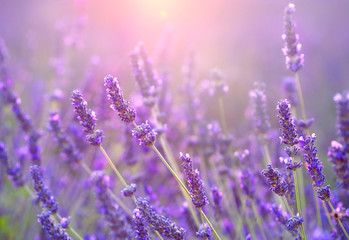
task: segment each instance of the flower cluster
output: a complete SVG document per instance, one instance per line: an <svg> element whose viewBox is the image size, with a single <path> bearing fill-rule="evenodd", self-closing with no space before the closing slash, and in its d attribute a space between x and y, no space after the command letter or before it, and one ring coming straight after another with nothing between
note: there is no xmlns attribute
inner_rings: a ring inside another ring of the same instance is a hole
<svg viewBox="0 0 349 240"><path fill-rule="evenodd" d="M267 108L266 103L267 101L265 93L265 84L256 82L254 84L254 88L249 94L251 101L253 105L254 113L254 124L257 135L263 136L267 133L270 128L270 124L269 119L267 112Z"/></svg>
<svg viewBox="0 0 349 240"><path fill-rule="evenodd" d="M86 139L91 145L98 146L102 143L104 138L102 130L95 130L96 126L96 122L97 120L95 112L90 109L87 108L87 103L83 98L82 94L77 90L74 90L72 94L71 101L80 124L84 127L85 132L87 133L86 138Z"/></svg>
<svg viewBox="0 0 349 240"><path fill-rule="evenodd" d="M345 189L349 190L349 158L347 153L346 153L342 144L336 141L332 141L328 152L329 160L333 164L333 168L337 176L337 182L339 186Z"/></svg>
<svg viewBox="0 0 349 240"><path fill-rule="evenodd" d="M296 25L293 20L292 16L295 11L295 5L290 3L286 8L285 11L285 31L283 35L282 34L282 38L284 41L285 45L283 49L282 50L286 58L286 61L285 61L287 69L291 70L292 72L296 72L300 70L304 65L304 54L301 53L301 45L299 41L299 36L296 32Z"/></svg>
<svg viewBox="0 0 349 240"><path fill-rule="evenodd" d="M153 208L153 207L149 205L147 200L143 198L137 198L136 205L137 203L137 207L141 213L144 217L145 221L148 223L157 231L163 236L170 239L177 240L182 240L184 239L185 231L183 228L178 228L175 223L174 223L169 219L163 216L158 214Z"/></svg>
<svg viewBox="0 0 349 240"><path fill-rule="evenodd" d="M142 214L141 209L140 211L137 207L133 212L133 222L135 226L136 230L136 239L141 240L150 240L151 238L149 235L149 228L146 223L145 220L144 216Z"/></svg>
<svg viewBox="0 0 349 240"><path fill-rule="evenodd" d="M119 112L119 116L123 122L129 123L134 121L136 116L136 113L134 108L130 106L130 103L126 100L124 98L120 87L117 78L110 75L107 75L104 79L104 86L106 87L107 95L108 93L108 98L111 102L110 108Z"/></svg>
<svg viewBox="0 0 349 240"><path fill-rule="evenodd" d="M200 179L199 172L197 169L193 170L193 163L191 158L189 154L184 155L180 152L180 158L182 162L182 166L184 167L184 172L187 178L188 186L188 188L192 196L192 201L196 208L200 208L208 204L209 203L205 193L203 181Z"/></svg>
<svg viewBox="0 0 349 240"><path fill-rule="evenodd" d="M50 217L50 215L51 215L49 211L45 211L38 215L37 218L38 222L42 225L43 229L48 235L52 240L71 240L71 239L64 229L64 227L60 224L56 225Z"/></svg>
<svg viewBox="0 0 349 240"><path fill-rule="evenodd" d="M316 138L315 134L312 134L312 136L307 136L305 139L301 136L299 139L299 144L303 150L305 159L307 164L306 165L308 171L311 177L313 182L313 186L316 187L318 194L319 198L320 198L325 201L328 201L330 197L329 186L328 188L324 188L325 180L325 176L322 172L323 167L317 156L317 149L314 144Z"/></svg>
<svg viewBox="0 0 349 240"><path fill-rule="evenodd" d="M132 132L133 137L139 141L139 145L142 145L150 147L151 146L155 143L157 134L156 132L147 121L144 123L133 129Z"/></svg>
<svg viewBox="0 0 349 240"><path fill-rule="evenodd" d="M288 189L287 183L285 181L282 177L277 168L273 169L271 165L269 163L267 166L267 169L263 169L262 173L266 179L268 184L273 192L280 196L284 196L286 193Z"/></svg>

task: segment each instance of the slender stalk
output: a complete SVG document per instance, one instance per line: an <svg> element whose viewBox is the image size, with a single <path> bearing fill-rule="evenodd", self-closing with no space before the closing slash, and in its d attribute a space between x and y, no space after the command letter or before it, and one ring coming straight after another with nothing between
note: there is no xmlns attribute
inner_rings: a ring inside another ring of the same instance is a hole
<svg viewBox="0 0 349 240"><path fill-rule="evenodd" d="M301 208L300 198L299 193L297 177L296 169L295 171L294 169L293 173L295 186L296 202L298 212L300 217L302 217ZM302 232L304 238L305 240L305 234L303 224L302 222L301 226Z"/></svg>
<svg viewBox="0 0 349 240"><path fill-rule="evenodd" d="M282 196L282 200L283 200L285 205L289 212L292 218L294 218L294 215L293 211L290 206L286 197L284 196ZM301 235L303 240L307 239L305 237L301 232L297 226L297 230L300 235Z"/></svg>
<svg viewBox="0 0 349 240"><path fill-rule="evenodd" d="M109 165L117 176L119 180L122 184L123 186L127 188L128 186L128 185L123 177L120 172L119 172L114 164L107 153L106 152L102 146L101 144L99 147L99 148L105 157L108 162Z"/></svg>
<svg viewBox="0 0 349 240"><path fill-rule="evenodd" d="M258 227L259 227L261 233L264 240L267 240L268 239L265 234L264 232L264 228L263 227L261 218L255 206L254 202L252 202L252 209L256 219Z"/></svg>
<svg viewBox="0 0 349 240"><path fill-rule="evenodd" d="M349 236L344 227L342 223L342 222L339 217L337 219L339 224L343 231L347 239L349 240ZM332 211L335 212L335 210L330 201L328 201L328 203Z"/></svg>
<svg viewBox="0 0 349 240"><path fill-rule="evenodd" d="M333 224L330 216L330 212L329 212L327 207L324 201L322 201L323 207L326 213L326 216L330 226L331 226L331 229L335 230L335 228Z"/></svg>
<svg viewBox="0 0 349 240"><path fill-rule="evenodd" d="M267 147L267 143L263 143L264 153L265 165L272 164L271 162L271 158L268 146Z"/></svg>
<svg viewBox="0 0 349 240"><path fill-rule="evenodd" d="M223 99L221 96L218 99L219 107L221 122L224 134L227 135L228 135L228 130L226 120L224 108L224 104Z"/></svg>

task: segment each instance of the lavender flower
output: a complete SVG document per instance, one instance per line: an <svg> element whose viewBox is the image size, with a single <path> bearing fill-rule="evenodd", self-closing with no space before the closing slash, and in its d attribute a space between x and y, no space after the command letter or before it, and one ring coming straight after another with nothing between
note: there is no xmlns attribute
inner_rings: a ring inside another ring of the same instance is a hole
<svg viewBox="0 0 349 240"><path fill-rule="evenodd" d="M291 224L288 228L287 226L288 222L293 218L289 219L288 220L288 216L286 212L283 212L282 207L281 205L277 206L274 204L269 207L269 211L275 216L276 220L284 226L294 237L299 235L296 229L297 228L291 228Z"/></svg>
<svg viewBox="0 0 349 240"><path fill-rule="evenodd" d="M330 185L328 185L325 187L317 188L316 191L318 195L319 198L324 201L329 201L330 199L331 194L330 193Z"/></svg>
<svg viewBox="0 0 349 240"><path fill-rule="evenodd" d="M256 82L254 84L254 89L249 93L252 104L253 102L254 116L254 122L255 130L258 136L259 135L264 136L270 128L270 124L268 115L267 114L266 100L265 89L265 84Z"/></svg>
<svg viewBox="0 0 349 240"><path fill-rule="evenodd" d="M77 90L73 90L71 101L80 124L84 127L84 131L88 134L86 137L86 139L91 145L98 146L102 143L104 137L103 135L103 131L101 130L96 130L95 131L97 118L96 117L95 112L90 109L87 108L87 103L83 98L82 94Z"/></svg>
<svg viewBox="0 0 349 240"><path fill-rule="evenodd" d="M291 70L292 72L296 72L301 69L304 65L304 54L301 54L301 45L299 41L299 36L296 32L296 25L293 20L292 16L295 11L295 5L291 3L286 7L285 12L285 31L282 37L285 43L284 47L282 50L286 58L286 61L285 61L287 69Z"/></svg>
<svg viewBox="0 0 349 240"><path fill-rule="evenodd" d="M69 139L68 139L67 135L62 129L61 122L59 114L56 112L50 114L49 125L49 130L53 133L58 145L58 146L60 150L64 155L65 159L67 159L70 163L74 164L78 164L81 160L81 155L80 153L75 146L73 142Z"/></svg>
<svg viewBox="0 0 349 240"><path fill-rule="evenodd" d="M303 223L303 218L299 217L300 216L296 216L287 220L286 227L289 232L293 232L298 230L297 229L300 225L301 227L302 221Z"/></svg>
<svg viewBox="0 0 349 240"><path fill-rule="evenodd" d="M96 187L96 191L99 204L99 209L100 213L104 215L105 220L108 222L111 232L113 239L132 239L132 238L126 217L126 215L113 199L111 197L108 191L110 178L101 171L97 171L92 173L92 179Z"/></svg>
<svg viewBox="0 0 349 240"><path fill-rule="evenodd" d="M57 212L58 208L58 204L55 199L55 198L49 189L45 187L43 180L43 176L42 171L40 167L36 165L32 165L30 169L30 172L34 187L35 191L37 195L37 199L42 203L42 207L45 208L54 214Z"/></svg>
<svg viewBox="0 0 349 240"><path fill-rule="evenodd" d="M263 169L262 173L266 179L272 191L276 193L276 194L280 196L284 196L286 193L288 188L287 184L283 178L276 167L275 169L275 171L269 163L267 166L267 169Z"/></svg>
<svg viewBox="0 0 349 240"><path fill-rule="evenodd" d="M183 240L184 238L185 230L182 228L178 228L175 223L174 223L169 219L165 217L158 214L148 203L146 199L142 198L137 198L137 199L136 203L138 208L144 217L147 222L152 225L152 227L156 230L163 236L170 239L179 240Z"/></svg>
<svg viewBox="0 0 349 240"><path fill-rule="evenodd" d="M41 136L40 132L34 129L30 116L24 113L21 108L21 100L15 93L11 92L8 84L4 82L0 82L0 92L6 102L10 105L15 116L21 127L26 134L26 139L28 143L29 152L31 153L31 158L33 163L40 165L41 161L40 149L38 145L38 141Z"/></svg>
<svg viewBox="0 0 349 240"><path fill-rule="evenodd" d="M247 195L249 198L253 199L255 194L255 179L253 175L247 170L243 170L240 175L240 188L242 189L243 193Z"/></svg>
<svg viewBox="0 0 349 240"><path fill-rule="evenodd" d="M200 179L199 172L197 169L193 170L193 165L192 158L191 160L189 153L184 156L181 152L180 154L180 158L182 161L182 166L184 167L184 171L187 178L189 193L190 191L192 197L192 201L196 208L201 208L209 203L205 193L203 181Z"/></svg>
<svg viewBox="0 0 349 240"><path fill-rule="evenodd" d="M333 98L336 104L337 114L337 134L339 138L339 140L344 147L345 152L349 154L349 92L345 92L341 94L337 93Z"/></svg>
<svg viewBox="0 0 349 240"><path fill-rule="evenodd" d="M295 125L291 117L290 107L291 107L287 99L278 102L276 110L278 111L278 115L280 126L280 130L282 134L280 138L282 142L283 143L289 146L293 146L297 144L298 140Z"/></svg>
<svg viewBox="0 0 349 240"><path fill-rule="evenodd" d="M137 187L137 185L133 183L129 185L128 186L128 187L122 190L121 194L123 194L121 195L125 197L129 197L133 196L136 191Z"/></svg>
<svg viewBox="0 0 349 240"><path fill-rule="evenodd" d="M221 202L223 195L223 193L218 189L219 188L215 186L211 188L211 192L213 203L214 213L216 221L217 220L220 218L222 210L221 207Z"/></svg>
<svg viewBox="0 0 349 240"><path fill-rule="evenodd" d="M201 224L200 228L197 233L196 231L196 236L200 238L201 239L210 240L212 235L212 231L210 227L206 224Z"/></svg>
<svg viewBox="0 0 349 240"><path fill-rule="evenodd" d="M71 239L67 233L65 231L59 223L59 225L55 225L53 221L50 218L51 213L49 211L45 211L38 215L37 218L39 223L41 223L43 230L49 235L50 239L55 240L71 240Z"/></svg>
<svg viewBox="0 0 349 240"><path fill-rule="evenodd" d="M110 106L114 111L118 111L120 117L123 122L129 123L134 121L136 116L136 113L134 108L129 105L130 103L124 99L121 89L118 82L117 78L110 75L107 75L104 79L104 85L108 94L108 98L111 102Z"/></svg>
<svg viewBox="0 0 349 240"><path fill-rule="evenodd" d="M150 147L151 146L155 143L157 134L155 131L147 121L144 123L143 123L133 130L132 131L132 135L139 141L139 145L142 145Z"/></svg>
<svg viewBox="0 0 349 240"><path fill-rule="evenodd" d="M228 92L229 88L225 81L223 80L223 76L220 70L216 69L212 69L214 70L211 70L211 78L210 80L212 85L210 88L210 94L213 96L218 96L220 97L224 95Z"/></svg>
<svg viewBox="0 0 349 240"><path fill-rule="evenodd" d="M296 106L298 105L298 101L297 90L296 81L294 77L285 77L283 80L282 87L283 85L283 90L285 94L286 98L292 106Z"/></svg>
<svg viewBox="0 0 349 240"><path fill-rule="evenodd" d="M340 187L349 190L349 163L348 154L346 153L342 144L336 141L332 141L328 152L329 160L333 164L333 168L337 176L337 182Z"/></svg>
<svg viewBox="0 0 349 240"><path fill-rule="evenodd" d="M309 173L312 179L313 183L313 185L317 187L321 187L324 185L325 181L325 176L322 172L323 167L317 156L317 150L314 144L316 138L315 134L312 134L312 136L307 136L305 139L302 137L299 138L299 143L304 152L304 157L306 161L306 166Z"/></svg>
<svg viewBox="0 0 349 240"><path fill-rule="evenodd" d="M133 212L133 222L135 226L136 232L136 239L143 240L148 240L152 239L149 235L149 228L147 225L145 218L142 213L137 207Z"/></svg>

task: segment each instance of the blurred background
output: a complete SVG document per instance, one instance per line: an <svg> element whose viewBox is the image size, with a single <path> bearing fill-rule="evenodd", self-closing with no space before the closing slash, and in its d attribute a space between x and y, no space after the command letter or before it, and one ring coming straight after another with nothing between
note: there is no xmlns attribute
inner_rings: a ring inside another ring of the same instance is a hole
<svg viewBox="0 0 349 240"><path fill-rule="evenodd" d="M249 101L248 93L255 81L265 81L268 100L268 111L274 127L278 128L275 108L278 100L283 98L282 85L283 79L291 74L284 65L284 57L281 51L283 44L282 39L284 10L289 2L281 0L252 0L248 1L232 0L205 1L199 0L101 0L97 1L39 0L0 0L0 37L3 38L8 48L8 66L14 81L14 88L21 96L28 112L40 121L40 114L34 115L44 107L45 95L59 89L68 106L71 90L87 85L86 88L101 87L104 76L109 73L117 76L128 96L134 91L138 89L133 77L129 55L138 43L142 41L146 50L158 67L166 66L170 74L171 91L176 94L180 93L183 78L182 67L188 56L195 56L195 78L199 81L207 79L212 68L220 68L230 88L229 94L225 96L225 104L229 128L234 129L244 125L246 108ZM349 88L349 82L347 78L349 74L349 33L346 29L349 24L349 2L340 0L319 0L315 1L294 1L296 8L294 17L305 57L305 66L299 73L302 84L308 116L316 118L312 130L317 134L319 141L319 153L325 158L329 144L336 134L335 106L332 100L334 94ZM218 118L217 106L205 100L207 113L212 114L212 118Z"/></svg>

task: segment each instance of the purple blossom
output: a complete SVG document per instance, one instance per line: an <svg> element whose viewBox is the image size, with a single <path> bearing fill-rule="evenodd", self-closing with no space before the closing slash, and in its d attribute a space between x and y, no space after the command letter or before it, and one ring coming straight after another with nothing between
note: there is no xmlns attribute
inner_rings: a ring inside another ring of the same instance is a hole
<svg viewBox="0 0 349 240"><path fill-rule="evenodd" d="M125 197L129 197L133 196L136 191L137 187L137 185L133 183L129 185L128 186L128 187L122 190L121 194L123 194L121 195Z"/></svg>
<svg viewBox="0 0 349 240"><path fill-rule="evenodd" d="M95 112L90 109L87 108L87 103L83 98L82 94L77 90L74 90L72 94L71 101L80 124L84 127L84 130L87 134L86 139L91 145L98 146L101 144L104 138L102 130L96 130L95 131L97 118L96 117Z"/></svg>
<svg viewBox="0 0 349 240"><path fill-rule="evenodd" d="M136 231L136 239L141 240L148 240L152 239L149 235L149 228L147 225L145 218L142 213L137 207L133 212L133 221Z"/></svg>
<svg viewBox="0 0 349 240"><path fill-rule="evenodd" d="M211 196L212 196L215 219L218 220L220 218L222 210L221 207L221 203L223 195L223 193L218 189L219 188L215 186L211 188Z"/></svg>
<svg viewBox="0 0 349 240"><path fill-rule="evenodd" d="M134 138L135 138L139 141L139 145L142 145L150 147L151 146L155 143L157 134L155 131L147 121L144 123L143 123L133 130L132 129L132 134Z"/></svg>
<svg viewBox="0 0 349 240"><path fill-rule="evenodd" d="M197 233L196 231L196 236L200 238L201 239L210 240L212 236L212 231L210 227L205 223L206 224L201 224L200 228L199 229Z"/></svg>
<svg viewBox="0 0 349 240"><path fill-rule="evenodd" d="M339 138L339 140L344 147L345 152L349 154L349 92L343 92L342 94L338 93L333 98L336 104L337 114L337 134Z"/></svg>
<svg viewBox="0 0 349 240"><path fill-rule="evenodd" d="M282 50L284 54L286 59L285 61L287 69L291 70L292 72L296 72L301 69L304 65L304 54L301 53L301 45L299 41L299 36L296 32L296 25L292 18L292 16L295 11L295 5L291 3L286 7L285 12L285 19L284 17L285 25L285 31L283 35L282 34L282 38L284 41L284 47Z"/></svg>
<svg viewBox="0 0 349 240"><path fill-rule="evenodd" d="M254 84L254 88L249 94L251 101L253 105L254 115L254 124L255 130L258 136L264 136L270 128L270 124L268 115L267 114L267 107L266 105L267 101L265 93L265 84L256 82Z"/></svg>
<svg viewBox="0 0 349 240"><path fill-rule="evenodd" d="M281 135L280 139L284 144L292 147L298 143L298 140L295 125L291 117L290 107L291 107L287 99L278 102L276 110L278 111L278 115L280 126Z"/></svg>
<svg viewBox="0 0 349 240"><path fill-rule="evenodd" d="M263 169L262 174L266 179L268 184L273 192L280 196L284 196L286 193L288 189L288 186L286 182L282 177L277 168L273 169L271 165L269 163L267 166L267 169Z"/></svg>
<svg viewBox="0 0 349 240"><path fill-rule="evenodd" d="M49 125L49 129L53 134L60 150L63 154L66 160L71 163L74 164L79 164L81 160L81 154L78 150L73 142L69 139L68 139L67 135L62 129L61 122L59 114L56 112L50 114Z"/></svg>
<svg viewBox="0 0 349 240"><path fill-rule="evenodd" d="M329 201L331 196L330 191L330 185L328 185L325 187L317 188L316 191L318 195L319 198L324 201Z"/></svg>
<svg viewBox="0 0 349 240"><path fill-rule="evenodd" d="M42 171L40 167L36 165L32 165L30 169L30 172L34 187L38 200L42 203L42 207L47 209L48 210L53 214L57 212L58 208L58 204L55 198L51 192L47 187L45 187L43 179L43 175Z"/></svg>
<svg viewBox="0 0 349 240"><path fill-rule="evenodd" d="M255 194L256 189L255 188L255 178L253 174L252 174L247 170L243 170L240 174L240 188L242 189L243 193L247 195L249 198L253 199Z"/></svg>
<svg viewBox="0 0 349 240"><path fill-rule="evenodd" d="M282 207L281 205L277 206L274 204L269 207L269 211L274 215L276 220L284 226L294 237L299 235L296 229L295 228L291 228L291 222L292 218L288 219L288 214L285 212L283 212ZM289 222L290 224L290 226L288 228L287 225Z"/></svg>
<svg viewBox="0 0 349 240"><path fill-rule="evenodd" d="M305 139L302 137L299 138L299 144L303 150L304 154L304 157L306 161L306 167L312 179L313 183L313 185L317 187L321 187L324 185L325 181L325 176L322 172L323 167L317 156L317 150L314 144L316 138L315 134L312 134L312 136L307 136Z"/></svg>
<svg viewBox="0 0 349 240"><path fill-rule="evenodd" d="M136 116L136 113L134 108L130 106L130 103L124 99L121 89L118 82L117 78L110 75L107 75L104 79L104 86L106 87L107 95L108 93L108 98L111 102L110 108L114 110L119 112L119 116L123 122L129 123L134 121Z"/></svg>
<svg viewBox="0 0 349 240"><path fill-rule="evenodd" d="M299 217L300 216L296 216L287 220L286 227L289 232L293 232L298 230L297 229L300 225L301 227L302 221L303 223L303 218Z"/></svg>
<svg viewBox="0 0 349 240"><path fill-rule="evenodd" d="M144 217L147 222L153 226L151 227L158 231L161 235L167 238L177 240L184 240L185 230L182 228L178 228L174 222L167 218L158 214L153 208L153 207L149 205L146 199L142 198L137 198L137 199L136 203L138 208Z"/></svg>
<svg viewBox="0 0 349 240"><path fill-rule="evenodd" d="M180 158L182 162L182 166L184 167L184 171L187 178L189 192L190 192L192 197L192 201L196 208L201 208L209 203L205 193L203 181L200 179L199 172L197 169L193 170L193 165L192 158L191 160L189 153L184 156L181 152L180 154Z"/></svg>
<svg viewBox="0 0 349 240"><path fill-rule="evenodd" d="M342 144L336 141L332 141L328 153L329 161L333 163L333 168L337 176L337 182L340 187L349 190L349 163L348 154L346 153Z"/></svg>
<svg viewBox="0 0 349 240"><path fill-rule="evenodd" d="M106 175L101 171L96 171L92 173L92 179L95 185L96 189L96 195L98 200L100 213L104 216L105 219L108 223L113 239L132 239L131 230L126 218L126 214L123 211L112 198L108 192L110 179L108 175Z"/></svg>
<svg viewBox="0 0 349 240"><path fill-rule="evenodd" d="M49 211L45 211L38 215L37 218L39 223L41 223L43 230L49 235L50 239L55 240L71 240L71 239L67 233L65 231L61 225L55 225L53 221L50 217L51 213Z"/></svg>
<svg viewBox="0 0 349 240"><path fill-rule="evenodd" d="M211 86L209 90L211 95L220 97L224 95L228 92L229 88L227 84L223 79L223 75L220 70L216 69L212 69L214 70L211 70L211 79L210 77Z"/></svg>

